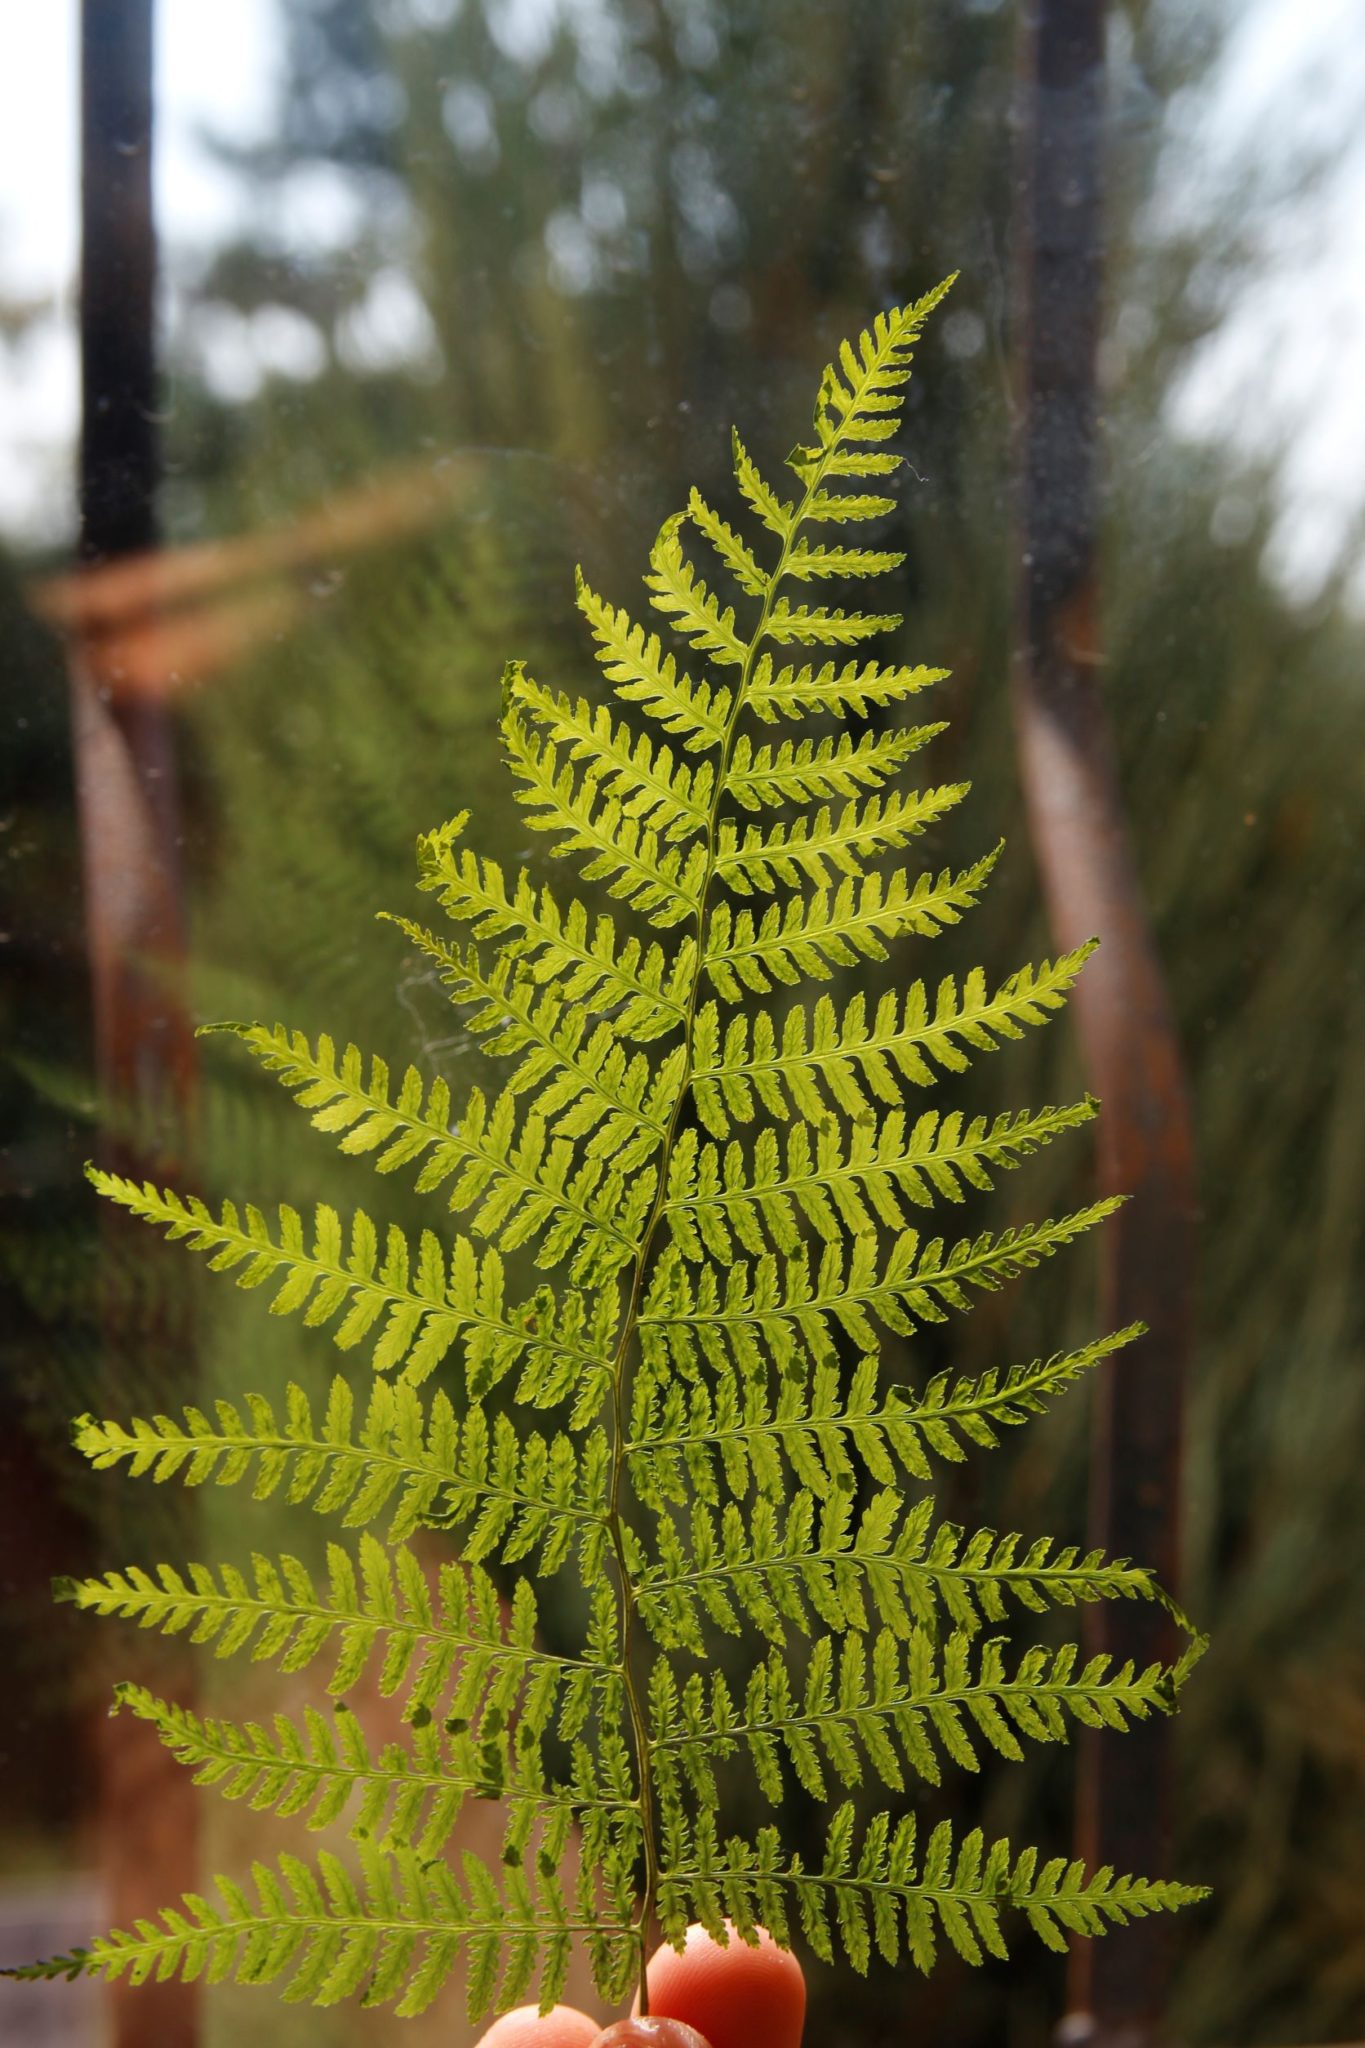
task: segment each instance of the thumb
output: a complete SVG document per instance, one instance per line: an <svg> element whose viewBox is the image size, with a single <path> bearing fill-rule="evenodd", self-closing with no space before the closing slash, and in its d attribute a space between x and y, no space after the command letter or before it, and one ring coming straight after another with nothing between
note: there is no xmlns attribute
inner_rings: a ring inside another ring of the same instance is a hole
<svg viewBox="0 0 1365 2048"><path fill-rule="evenodd" d="M589 2048L710 2048L705 2038L692 2027L677 2019L661 2016L637 2017L615 2022L598 2035Z"/></svg>

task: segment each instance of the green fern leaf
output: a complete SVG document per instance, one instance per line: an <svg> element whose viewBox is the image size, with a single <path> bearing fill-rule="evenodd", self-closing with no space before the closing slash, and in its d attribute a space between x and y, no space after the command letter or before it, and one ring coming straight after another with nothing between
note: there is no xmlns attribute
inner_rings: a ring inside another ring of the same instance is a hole
<svg viewBox="0 0 1365 2048"><path fill-rule="evenodd" d="M327 1584L320 1586L299 1559L253 1557L249 1576L234 1566L143 1569L133 1566L88 1579L59 1581L57 1596L83 1610L135 1621L139 1626L211 1646L220 1659L248 1650L253 1661L277 1661L284 1672L303 1671L326 1653L332 1661L326 1692L340 1698L378 1661L377 1683L384 1698L402 1692L406 1719L428 1715L469 1723L492 1712L504 1721L516 1709L537 1736L553 1724L567 1739L580 1731L598 1690L617 1696L616 1667L595 1648L581 1658L553 1656L535 1647L536 1603L529 1580L518 1578L507 1619L492 1580L477 1567L443 1566L433 1589L414 1553L403 1545L387 1548L365 1534L355 1553L334 1542L327 1546ZM611 1621L599 1599L595 1640L599 1645Z"/></svg>
<svg viewBox="0 0 1365 2048"><path fill-rule="evenodd" d="M501 1887L474 1855L465 1851L460 1878L444 1863L362 1847L360 1882L332 1852L320 1850L314 1865L284 1854L275 1868L259 1863L251 1869L254 1892L220 1877L217 1904L196 1894L128 1932L116 1930L90 1946L13 1975L67 1977L87 1972L137 1985L174 1976L209 1983L282 1984L285 2002L328 2006L357 1995L365 2006L394 2004L399 2018L424 2012L461 1962L466 1966L469 2015L476 2020L495 2002L510 2006L536 1986L545 2008L557 2001L566 1979L573 1937L589 1936L602 1959L603 1981L622 1986L634 1961L630 1927L570 1905L554 1875L538 1869L533 1880L505 1870Z"/></svg>
<svg viewBox="0 0 1365 2048"><path fill-rule="evenodd" d="M1112 1199L1051 1220L928 1237L910 1214L967 1200L1096 1112L1093 1102L980 1116L908 1100L1057 1012L1092 948L1009 977L898 983L869 1012L864 996L753 1003L936 935L972 909L1000 849L956 874L884 866L967 794L958 783L905 792L894 779L941 727L900 723L900 709L944 672L861 659L781 663L787 646L858 647L898 618L800 598L898 571L901 554L835 531L882 517L916 339L947 284L842 345L821 378L810 436L787 457L797 495L781 498L735 437L740 524L695 493L654 544L645 581L658 633L577 580L606 695L571 695L506 668L503 747L525 821L579 866L588 900L566 898L464 846L464 814L418 841L418 876L457 936L395 920L433 964L477 1049L504 1062L497 1086L467 1092L278 1026L232 1027L323 1135L466 1220L467 1236L408 1235L364 1215L219 1205L96 1171L96 1188L348 1353L367 1343L375 1374L361 1399L342 1373L317 1412L298 1385L124 1421L80 1417L75 1444L94 1467L163 1483L227 1486L340 1522L320 1575L291 1553L238 1564L135 1565L58 1585L77 1607L316 1679L319 1703L243 1723L198 1714L128 1685L117 1696L206 1787L309 1829L348 1824L352 1854L280 1859L25 1973L275 1983L290 2000L427 2006L458 1966L473 2010L558 1997L576 1943L609 2000L641 1976L650 1928L803 1938L819 1955L931 1965L944 1943L969 1962L1002 1955L1009 1909L1054 1948L1200 1896L1191 1887L1083 1867L893 1814L835 1805L811 1868L767 1826L750 1842L720 1831L735 1769L779 1805L793 1785L820 1802L875 1780L894 1792L1091 1727L1115 1730L1172 1708L1204 1645L1142 1562L940 1519L925 1486L936 1463L994 1446L1141 1332L1138 1326L1033 1364L884 1386L880 1342L966 1311L1106 1218ZM1162 1602L1187 1640L1173 1663L1145 1668L1005 1639L1019 1619L1102 1600ZM586 1587L572 1651L541 1640L535 1586L573 1560ZM457 1846L468 1801L501 1802L504 1840L497 1873ZM399 1732L374 1745L345 1699L364 1682L402 1704ZM742 1699L709 1661L718 1631L757 1645ZM837 725L810 738L758 740L758 729L814 716ZM515 1301L508 1273L525 1257L556 1278ZM446 1531L463 1558L432 1565L415 1532ZM709 588L689 550L701 538L735 602Z"/></svg>
<svg viewBox="0 0 1365 2048"><path fill-rule="evenodd" d="M714 771L711 763L675 763L667 746L656 748L648 734L635 735L623 721L614 725L606 706L591 707L581 698L576 703L527 677L523 663L513 662L504 671L504 695L542 725L580 761L590 764L603 795L618 799L627 817L655 827L666 840L685 839L704 829L708 817Z"/></svg>
<svg viewBox="0 0 1365 2048"><path fill-rule="evenodd" d="M699 492L694 488L689 496L688 516L712 544L741 589L750 595L762 598L767 595L770 579L760 567L752 552L740 535L703 500Z"/></svg>
<svg viewBox="0 0 1365 2048"><path fill-rule="evenodd" d="M696 574L683 551L681 531L685 515L679 514L665 524L650 556L651 571L646 580L654 607L672 622L679 633L714 663L744 667L748 649L736 630L733 610L723 607Z"/></svg>
<svg viewBox="0 0 1365 2048"><path fill-rule="evenodd" d="M766 527L784 541L789 537L795 515L795 507L782 501L764 481L741 441L737 431L732 431L732 448L736 480L745 499Z"/></svg>
<svg viewBox="0 0 1365 2048"><path fill-rule="evenodd" d="M966 1442L987 1449L1000 1444L999 1428L1022 1425L1081 1377L1146 1332L1139 1323L1065 1354L967 1378L936 1374L919 1394L903 1386L878 1395L878 1359L863 1358L850 1376L828 1361L804 1376L779 1380L775 1397L766 1372L737 1373L728 1359L714 1362L710 1378L687 1381L641 1369L635 1384L628 1452L634 1488L645 1505L683 1504L694 1495L715 1505L723 1487L735 1500L745 1501L751 1489L784 1499L790 1473L818 1499L854 1488L859 1464L878 1485L895 1485L901 1473L926 1481L932 1477L931 1456L960 1463Z"/></svg>
<svg viewBox="0 0 1365 2048"><path fill-rule="evenodd" d="M841 1490L820 1501L800 1488L780 1506L762 1496L746 1512L731 1502L718 1517L697 1502L685 1538L668 1515L659 1518L650 1550L659 1562L635 1564L640 1610L660 1646L705 1654L703 1618L728 1633L739 1634L745 1621L774 1643L785 1644L790 1628L808 1635L815 1623L837 1633L869 1627L869 1606L898 1636L909 1636L915 1624L934 1629L945 1619L969 1634L1010 1617L1006 1597L1032 1612L1107 1599L1155 1599L1152 1576L1140 1567L1039 1539L1020 1556L1021 1536L979 1529L969 1538L953 1523L932 1524L933 1498L925 1496L909 1507L895 1488L883 1488L860 1513Z"/></svg>
<svg viewBox="0 0 1365 2048"><path fill-rule="evenodd" d="M1023 1037L1024 1026L1041 1024L1060 1007L1094 948L1094 942L1055 962L1021 970L990 994L983 974L974 970L960 992L950 977L940 983L932 1008L924 982L916 982L902 1001L888 993L869 1024L862 996L854 996L841 1017L828 997L822 997L810 1015L798 1006L788 1011L780 1032L769 1012L730 1018L722 1038L720 1013L712 1003L703 1006L697 1018L693 1078L700 1115L716 1136L727 1137L732 1122L750 1123L761 1108L780 1120L794 1113L818 1123L834 1106L858 1117L870 1113L870 1098L894 1106L901 1101L903 1080L927 1088L937 1081L936 1067L958 1073L970 1065L970 1051L993 1051L1003 1042Z"/></svg>
<svg viewBox="0 0 1365 2048"><path fill-rule="evenodd" d="M804 1372L806 1363L834 1355L836 1330L871 1351L878 1345L877 1325L906 1336L918 1325L946 1321L950 1309L965 1311L972 1306L968 1286L990 1292L1041 1262L1114 1213L1121 1203L1112 1198L1058 1219L947 1244L940 1238L923 1243L915 1230L901 1232L882 1264L874 1237L855 1236L846 1257L842 1245L825 1245L814 1275L805 1251L780 1259L771 1253L727 1266L723 1286L715 1263L703 1264L694 1284L673 1248L661 1254L638 1322L646 1359L654 1370L688 1369L695 1345L719 1370L728 1356L744 1372L762 1370L772 1361L782 1373Z"/></svg>
<svg viewBox="0 0 1365 2048"><path fill-rule="evenodd" d="M815 1637L803 1682L798 1682L777 1650L755 1666L738 1704L723 1674L713 1673L709 1686L698 1672L679 1685L667 1659L660 1658L650 1675L650 1696L661 1776L680 1805L690 1798L710 1810L720 1806L717 1766L738 1755L750 1765L761 1790L776 1805L788 1795L788 1772L814 1799L828 1799L831 1779L846 1787L862 1785L870 1774L900 1793L915 1776L937 1786L944 1758L969 1771L979 1770L982 1746L1012 1762L1022 1759L1021 1741L1066 1741L1073 1725L1122 1731L1134 1721L1172 1711L1185 1674L1155 1664L1142 1671L1100 1655L1079 1666L1075 1645L1029 1649L1009 1669L1002 1642L954 1632L940 1644L922 1629L913 1627L907 1639L886 1628L875 1639L845 1634L837 1650L830 1634Z"/></svg>
<svg viewBox="0 0 1365 2048"><path fill-rule="evenodd" d="M302 1726L277 1713L269 1727L200 1716L132 1684L116 1688L114 1711L125 1708L153 1726L164 1745L195 1775L195 1783L214 1787L225 1798L288 1819L300 1814L309 1830L321 1830L350 1814L349 1833L356 1842L374 1841L386 1854L412 1848L425 1862L442 1853L469 1799L507 1803L507 1843L522 1842L529 1827L563 1829L562 1816L607 1827L619 1852L637 1849L638 1808L631 1794L629 1756L618 1730L602 1731L595 1755L577 1741L571 1775L564 1782L546 1783L539 1746L521 1739L514 1747L506 1727L447 1729L428 1717L373 1754L357 1715L339 1701L326 1713L308 1707Z"/></svg>
<svg viewBox="0 0 1365 2048"><path fill-rule="evenodd" d="M832 661L819 668L776 668L770 656L764 656L756 666L748 706L764 723L773 723L783 716L794 719L809 715L865 716L869 708L890 705L946 679L949 671L922 666L909 668L850 663L837 672Z"/></svg>
<svg viewBox="0 0 1365 2048"><path fill-rule="evenodd" d="M884 518L895 510L895 500L884 495L822 491L813 495L806 516L814 522L829 524L859 523ZM855 472L835 463L828 465L831 474L865 474L861 468Z"/></svg>
<svg viewBox="0 0 1365 2048"><path fill-rule="evenodd" d="M861 790L880 788L905 760L945 729L941 723L882 735L864 734L855 740L846 734L817 744L809 741L751 748L745 735L736 742L725 792L736 804L749 811L785 803L802 803L833 796L852 797Z"/></svg>
<svg viewBox="0 0 1365 2048"><path fill-rule="evenodd" d="M861 876L867 862L888 851L897 850L944 817L967 794L969 785L947 785L904 795L894 791L859 804L850 800L836 822L826 806L810 817L801 817L763 829L750 824L742 832L727 820L718 834L717 877L735 894L772 893L780 882L791 886L810 881L828 888L836 876Z"/></svg>
<svg viewBox="0 0 1365 2048"><path fill-rule="evenodd" d="M377 1231L364 1212L355 1213L347 1242L338 1215L324 1204L316 1208L311 1247L299 1213L282 1204L275 1234L260 1211L225 1202L218 1217L197 1197L182 1197L90 1167L88 1177L101 1194L209 1257L211 1270L233 1273L237 1286L248 1289L279 1282L269 1308L276 1316L299 1313L310 1328L336 1323L332 1340L344 1351L374 1335L371 1363L378 1373L400 1368L410 1381L427 1378L459 1341L469 1391L481 1394L520 1363L524 1398L547 1404L605 1369L605 1335L612 1305L606 1296L593 1307L580 1293L570 1293L558 1307L547 1288L518 1308L505 1302L505 1271L496 1251L479 1255L467 1239L457 1239L448 1258L432 1231L423 1232L416 1258L402 1232L390 1225L381 1258Z"/></svg>
<svg viewBox="0 0 1365 2048"><path fill-rule="evenodd" d="M386 1063L373 1059L367 1080L359 1050L349 1045L339 1061L328 1037L311 1047L301 1034L252 1025L237 1035L312 1115L313 1127L340 1135L341 1149L351 1155L378 1151L377 1170L384 1173L422 1159L416 1186L424 1192L449 1185L448 1207L471 1212L474 1229L506 1251L540 1236L537 1264L548 1267L568 1260L571 1278L584 1285L599 1285L632 1259L653 1192L652 1178L590 1151L583 1158L562 1124L553 1136L538 1111L518 1121L519 1088L505 1088L490 1106L480 1090L472 1090L460 1119L451 1123L449 1090L438 1079L424 1102L420 1077L409 1068L396 1101L391 1100Z"/></svg>
<svg viewBox="0 0 1365 2048"><path fill-rule="evenodd" d="M902 622L900 614L870 614L849 612L836 608L793 605L784 599L772 606L767 631L778 644L851 646L896 630Z"/></svg>
<svg viewBox="0 0 1365 2048"><path fill-rule="evenodd" d="M454 1005L475 1009L466 1027L486 1039L489 1053L523 1055L506 1085L514 1096L537 1091L537 1110L555 1135L590 1139L586 1155L608 1157L621 1171L632 1172L652 1155L665 1136L667 1107L675 1090L680 1061L676 1049L655 1066L642 1052L632 1052L612 1026L593 1022L587 1007L565 1004L553 989L541 989L513 958L502 956L487 968L475 948L453 946L406 919L392 919L437 966ZM307 1042L296 1037L290 1041L290 1052L308 1054Z"/></svg>
<svg viewBox="0 0 1365 2048"><path fill-rule="evenodd" d="M515 696L502 724L504 746L514 774L522 786L518 796L533 829L555 833L563 843L554 851L589 855L582 868L584 880L606 882L610 894L631 903L659 927L668 928L696 915L706 863L704 850L695 844L686 852L634 816L618 796L603 797L600 776L592 769L577 775L572 744L556 750L561 728L552 727L548 739L540 735L516 708Z"/></svg>
<svg viewBox="0 0 1365 2048"><path fill-rule="evenodd" d="M565 911L547 889L537 890L522 870L510 895L498 864L455 846L466 819L463 815L418 841L419 886L435 892L448 916L469 924L478 938L502 937L505 952L521 963L539 984L553 981L562 1000L588 1006L594 1014L611 1016L620 1035L646 1042L676 1028L685 1013L684 995L696 966L691 941L674 948L667 960L657 943L644 949L633 937L619 942L610 917L593 916L576 900Z"/></svg>
<svg viewBox="0 0 1365 2048"><path fill-rule="evenodd" d="M673 655L663 650L656 635L649 635L621 609L615 608L592 591L578 572L578 603L594 634L604 670L624 701L639 703L668 731L682 736L685 747L692 751L718 746L723 740L734 702L728 689L705 682L695 683L677 668Z"/></svg>
<svg viewBox="0 0 1365 2048"><path fill-rule="evenodd" d="M735 1244L758 1256L770 1248L793 1255L800 1249L806 1224L825 1243L839 1244L845 1232L871 1233L878 1223L899 1230L908 1222L903 1200L927 1208L938 1198L961 1203L965 1184L985 1191L993 1187L990 1170L1015 1166L1038 1147L1092 1119L1099 1105L1090 1097L1071 1107L998 1116L989 1127L983 1117L964 1127L961 1115L926 1112L908 1130L903 1112L891 1112L877 1129L860 1123L846 1140L834 1126L815 1128L798 1121L787 1128L785 1153L775 1132L765 1128L749 1154L734 1141L724 1151L685 1132L673 1150L664 1216L683 1255L697 1261L709 1255L725 1263L734 1255Z"/></svg>
<svg viewBox="0 0 1365 2048"><path fill-rule="evenodd" d="M703 969L721 997L738 1002L745 988L768 994L777 984L798 985L805 977L828 979L836 967L856 965L860 959L884 960L892 941L909 933L932 938L974 905L998 857L998 849L961 873L923 874L912 883L906 871L897 869L885 880L876 872L856 881L850 876L833 889L773 902L758 922L747 908L734 912L721 903L711 912L705 938Z"/></svg>
<svg viewBox="0 0 1365 2048"><path fill-rule="evenodd" d="M798 1857L785 1857L776 1828L762 1829L753 1845L733 1837L721 1844L711 1816L703 1811L692 1828L677 1820L665 1845L668 1876L660 1887L660 1916L666 1932L678 1938L690 1918L697 1918L721 1943L731 1938L726 1922L742 1940L764 1925L788 1940L793 1919L818 1956L833 1962L836 1939L854 1966L865 1970L870 1959L869 1916L882 1959L894 1965L903 1951L922 1972L933 1968L940 1931L967 1961L980 1964L984 1953L1007 1956L1000 1920L1002 1908L1020 1910L1047 1945L1065 1950L1067 1932L1094 1936L1134 1918L1196 1902L1207 1894L1197 1887L1093 1873L1059 1858L1039 1869L1034 1850L1015 1857L1004 1840L986 1847L979 1830L955 1844L949 1822L935 1827L919 1855L915 1816L875 1815L867 1826L855 1861L856 1827L852 1803L844 1803L832 1817L820 1871L807 1871Z"/></svg>
<svg viewBox="0 0 1365 2048"><path fill-rule="evenodd" d="M420 1526L463 1529L462 1550L469 1561L517 1562L535 1551L537 1577L550 1576L576 1550L585 1584L600 1576L607 1533L606 1492L611 1450L604 1432L594 1429L579 1446L568 1434L520 1436L506 1416L490 1417L474 1402L460 1420L442 1391L426 1407L410 1382L376 1382L363 1423L355 1430L350 1385L340 1377L333 1380L325 1416L315 1422L306 1394L290 1385L282 1419L262 1395L247 1396L245 1416L229 1400L218 1401L213 1418L187 1406L182 1423L164 1416L134 1419L129 1426L82 1416L75 1425L74 1444L100 1471L125 1461L134 1475L231 1486L251 1477L255 1499L266 1499L283 1489L290 1504L309 1503L317 1513L338 1515L347 1529L369 1527L393 1503L386 1540L399 1543Z"/></svg>

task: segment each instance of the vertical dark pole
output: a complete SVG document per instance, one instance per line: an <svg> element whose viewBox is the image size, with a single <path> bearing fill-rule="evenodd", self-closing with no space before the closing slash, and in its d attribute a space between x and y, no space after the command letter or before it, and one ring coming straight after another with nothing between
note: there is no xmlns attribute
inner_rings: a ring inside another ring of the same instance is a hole
<svg viewBox="0 0 1365 2048"><path fill-rule="evenodd" d="M1025 0L1022 12L1020 209L1018 237L1018 551L1013 701L1026 806L1057 946L1068 948L1095 934L1103 940L1077 991L1077 1021L1092 1086L1103 1101L1097 1167L1102 1188L1131 1198L1103 1235L1106 1324L1146 1320L1151 1333L1103 1376L1096 1395L1090 1510L1091 1542L1154 1567L1168 1587L1178 1582L1182 1390L1190 1348L1194 1193L1191 1127L1175 1028L1134 865L1100 679L1098 582L1100 494L1096 363L1104 252L1102 158L1105 101L1104 0ZM1155 1876L1167 1867L1172 1759L1170 1722L1156 1718L1122 1739L1087 1737L1079 1763L1078 1854ZM1109 2048L1146 2043L1161 2033L1170 1969L1168 1924L1159 1916L1075 1950L1064 2039ZM1089 1610L1093 1645L1143 1664L1175 1653L1172 1625L1160 1608L1126 1604Z"/></svg>
<svg viewBox="0 0 1365 2048"><path fill-rule="evenodd" d="M156 248L152 200L153 0L82 0L81 105L82 173L80 553L88 567L156 547L159 464L155 338ZM183 951L174 741L164 709L119 690L119 677L79 645L72 649L73 734L83 849L97 1065L105 1098L145 1112L171 1102L183 1126L193 1078L193 1038L172 972ZM189 1779L139 1725L124 1718L103 1722L97 1742L99 1849L108 1918L123 1927L171 1902L197 1882L195 1811ZM198 2036L196 1994L190 1986L169 1984L111 1991L113 2048L192 2048ZM135 1341L159 1347L184 1367L184 1332L142 1329ZM126 1147L106 1143L106 1152L126 1171L160 1168L166 1160L129 1159ZM106 1356L116 1361L125 1332L114 1315L106 1318ZM117 1219L108 1223L109 1249L117 1257Z"/></svg>
<svg viewBox="0 0 1365 2048"><path fill-rule="evenodd" d="M152 202L152 0L83 0L81 82L82 177L80 551L87 566L150 550L158 541L156 498L159 469L155 343L156 246ZM165 710L145 697L120 696L117 676L78 679L77 728L97 1046L103 1078L122 1093L150 1097L189 1085L192 1039L144 967L149 956L179 956L183 943L179 882L179 822L172 732Z"/></svg>
<svg viewBox="0 0 1365 2048"><path fill-rule="evenodd" d="M81 281L82 405L80 464L82 554L95 561L148 549L157 541L156 498L159 464L155 346L156 249L152 197L152 0L83 0L81 90L82 156L82 277Z"/></svg>

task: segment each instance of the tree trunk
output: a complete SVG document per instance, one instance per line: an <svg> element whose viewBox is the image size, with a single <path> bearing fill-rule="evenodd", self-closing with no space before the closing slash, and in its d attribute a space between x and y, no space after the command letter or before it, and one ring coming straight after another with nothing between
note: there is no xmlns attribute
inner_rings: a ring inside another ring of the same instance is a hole
<svg viewBox="0 0 1365 2048"><path fill-rule="evenodd" d="M1103 264L1104 7L1101 0L1028 0L1022 23L1017 382L1018 555L1012 693L1028 822L1057 948L1068 949L1095 935L1103 944L1079 983L1074 1005L1089 1080L1103 1104L1097 1149L1100 1190L1130 1197L1102 1235L1105 1327L1145 1320L1150 1333L1106 1370L1095 1391L1089 1542L1148 1566L1172 1589L1178 1580L1182 1393L1190 1349L1195 1187L1190 1119L1175 1026L1135 867L1100 679L1098 394L1096 372ZM1170 1721L1156 1716L1122 1739L1088 1733L1079 1756L1077 1854L1154 1877L1167 1869L1173 1757ZM1063 2039L1112 2047L1151 2042L1162 2030L1171 1963L1169 1922L1159 1915L1074 1950ZM1144 1664L1176 1654L1175 1627L1161 1607L1136 1602L1087 1610L1089 1647Z"/></svg>

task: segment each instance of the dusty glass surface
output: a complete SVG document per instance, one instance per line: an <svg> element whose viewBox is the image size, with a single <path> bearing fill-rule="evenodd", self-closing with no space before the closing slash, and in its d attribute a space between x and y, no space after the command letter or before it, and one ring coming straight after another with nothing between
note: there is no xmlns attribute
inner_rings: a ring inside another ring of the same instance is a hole
<svg viewBox="0 0 1365 2048"><path fill-rule="evenodd" d="M1020 8L978 0L251 0L208 29L194 0L163 0L158 29L160 551L98 597L68 578L75 527L75 7L0 22L0 419L10 444L0 488L4 1286L0 1834L6 1948L88 1932L114 1830L155 1864L161 1778L140 1789L103 1706L111 1673L166 1677L151 1651L49 1606L50 1573L95 1561L275 1544L272 1507L90 1478L65 1451L69 1417L239 1392L244 1377L323 1383L336 1354L98 1218L79 1171L100 1133L207 1192L345 1200L347 1166L216 1039L175 1079L181 1024L240 1015L329 1030L467 1082L460 1024L375 910L411 911L415 833L471 804L490 852L529 855L494 775L501 662L513 653L568 689L588 682L572 568L626 597L659 522L695 481L722 499L731 422L771 466L787 451L828 348L885 304L962 273L919 358L894 546L906 547L904 649L952 669L934 772L976 786L931 849L957 866L1003 831L1013 849L964 945L945 937L926 973L1012 966L1051 950L1020 803L1009 701ZM1365 469L1365 37L1356 5L1150 3L1109 7L1103 258L1101 666L1129 818L1193 1087L1200 1186L1199 1315L1184 1472L1183 1595L1215 1641L1179 1722L1176 1867L1217 1894L1181 1924L1171 2025L1193 2044L1358 2039L1365 2015L1365 1654L1361 1640L1365 1153L1365 574L1360 547ZM186 946L143 966L154 995L133 1096L101 1103L90 998L92 936L80 841L136 871L126 839L102 840L99 769L76 791L69 703L70 670L156 728L179 793L173 898ZM1022 1948L1011 1966L858 1982L815 1966L811 2039L828 2048L932 2037L947 2044L1041 2044L1064 2006L1061 1967ZM947 1495L970 1518L1082 1532L1088 1442L1080 1394ZM1091 1326L1095 1266L1081 1251L919 1348L911 1369L979 1368L1060 1347ZM1075 1756L1064 1748L927 1797L926 1810L1068 1846ZM225 1991L206 2007L209 2044L267 2024L277 2044L460 2041L457 2003L400 2032L386 2015L277 2013L268 1994ZM1066 1025L965 1084L964 1106L1058 1099L1079 1073ZM1091 1161L1076 1145L1038 1161L994 1198L994 1222L1086 1194ZM284 1831L203 1794L194 1856L208 1870L276 1846ZM99 2041L98 1994L38 1990L53 2041ZM268 1712L280 1692L214 1667L196 1680L208 1705Z"/></svg>

